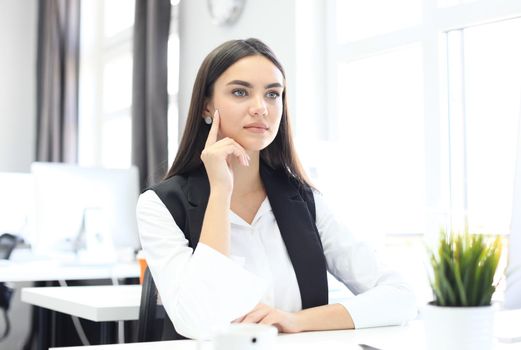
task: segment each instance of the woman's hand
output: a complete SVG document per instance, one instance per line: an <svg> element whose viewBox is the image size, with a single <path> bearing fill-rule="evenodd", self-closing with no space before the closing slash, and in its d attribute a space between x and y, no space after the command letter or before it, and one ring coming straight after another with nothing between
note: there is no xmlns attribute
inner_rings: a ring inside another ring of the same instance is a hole
<svg viewBox="0 0 521 350"><path fill-rule="evenodd" d="M227 137L218 141L218 136L220 121L220 116L217 109L214 114L213 120L204 149L201 154L201 159L206 169L210 184L211 189L221 189L231 194L233 187L233 172L231 166L231 160L234 156L243 166L248 166L250 159L245 150L242 146L232 139Z"/></svg>
<svg viewBox="0 0 521 350"><path fill-rule="evenodd" d="M302 327L300 325L298 313L293 313L282 311L260 303L250 312L241 318L234 321L234 323L255 323L272 325L276 327L280 333L294 333L302 331Z"/></svg>

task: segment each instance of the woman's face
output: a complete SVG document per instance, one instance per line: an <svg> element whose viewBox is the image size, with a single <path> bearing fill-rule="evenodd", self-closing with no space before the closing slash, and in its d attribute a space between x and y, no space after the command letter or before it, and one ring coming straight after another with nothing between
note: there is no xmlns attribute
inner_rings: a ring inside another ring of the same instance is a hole
<svg viewBox="0 0 521 350"><path fill-rule="evenodd" d="M220 130L219 134L221 138L230 137L240 144L248 151L259 151L268 146L274 139L277 134L283 109L282 95L284 87L284 78L279 69L269 60L262 55L244 57L232 65L216 80L212 97L205 109L205 115L213 116L215 109L219 110L220 118Z"/></svg>

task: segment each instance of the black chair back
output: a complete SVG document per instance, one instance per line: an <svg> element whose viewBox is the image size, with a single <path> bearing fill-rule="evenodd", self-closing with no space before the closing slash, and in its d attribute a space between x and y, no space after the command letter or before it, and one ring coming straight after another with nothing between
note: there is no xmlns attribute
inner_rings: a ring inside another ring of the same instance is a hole
<svg viewBox="0 0 521 350"><path fill-rule="evenodd" d="M0 259L9 259L9 258L17 243L22 241L20 238L12 234L8 233L3 233L5 234L0 235Z"/></svg>
<svg viewBox="0 0 521 350"><path fill-rule="evenodd" d="M166 340L172 340L187 339L177 333L164 308L158 301L160 300L157 288L148 267L147 267L144 274L141 297L138 326L138 342L142 342Z"/></svg>
<svg viewBox="0 0 521 350"><path fill-rule="evenodd" d="M6 285L2 282L0 282L0 309L2 312L5 326L3 332L0 336L0 341L4 340L8 336L10 332L10 320L8 314L9 309L11 300L14 290ZM12 252L16 246L18 242L23 242L20 238L14 235L7 233L3 233L5 234L0 235L0 259L9 259Z"/></svg>

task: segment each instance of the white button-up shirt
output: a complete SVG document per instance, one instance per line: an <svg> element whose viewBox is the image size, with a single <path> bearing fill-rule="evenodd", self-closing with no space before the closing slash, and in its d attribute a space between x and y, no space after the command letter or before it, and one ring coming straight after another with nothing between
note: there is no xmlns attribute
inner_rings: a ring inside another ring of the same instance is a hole
<svg viewBox="0 0 521 350"><path fill-rule="evenodd" d="M155 281L164 306L178 333L190 338L210 338L215 331L252 310L259 302L289 312L301 311L301 298L296 276L269 202L268 197L263 201L251 225L230 210L231 235L230 256L226 256L203 243L199 243L195 251L189 246L182 230L178 227L167 208L154 191L148 190L140 196L137 207L138 224L141 242L148 264ZM415 299L409 287L398 273L386 270L380 265L372 249L366 243L356 240L352 234L335 219L332 213L326 206L321 195L315 192L316 222L326 258L328 271L351 290L356 295L341 302L351 315L356 328L401 324L416 316Z"/></svg>

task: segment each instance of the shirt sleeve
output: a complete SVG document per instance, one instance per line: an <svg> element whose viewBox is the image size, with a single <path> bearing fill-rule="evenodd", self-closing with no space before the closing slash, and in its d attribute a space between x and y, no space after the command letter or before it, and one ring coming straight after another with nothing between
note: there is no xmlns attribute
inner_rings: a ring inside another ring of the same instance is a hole
<svg viewBox="0 0 521 350"><path fill-rule="evenodd" d="M367 243L357 240L351 232L337 220L331 210L327 207L321 194L314 192L316 212L316 225L321 238L329 272L350 289L356 295L340 303L349 311L354 322L355 328L361 328L402 324L414 318L417 312L414 294L411 289L398 272L387 269L380 264L374 251Z"/></svg>
<svg viewBox="0 0 521 350"><path fill-rule="evenodd" d="M137 216L140 239L146 259L166 311L179 334L189 338L208 339L218 330L253 309L261 299L267 287L266 282L254 274L246 270L238 263L203 243L199 243L195 250L188 246L188 242L168 210L155 192L150 190L143 193L139 198L137 206Z"/></svg>

